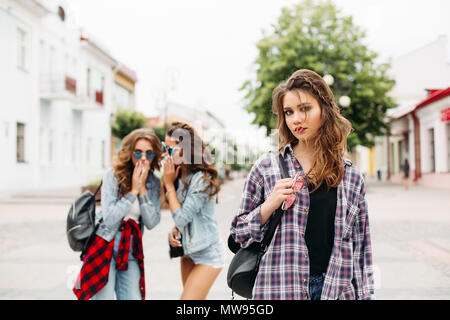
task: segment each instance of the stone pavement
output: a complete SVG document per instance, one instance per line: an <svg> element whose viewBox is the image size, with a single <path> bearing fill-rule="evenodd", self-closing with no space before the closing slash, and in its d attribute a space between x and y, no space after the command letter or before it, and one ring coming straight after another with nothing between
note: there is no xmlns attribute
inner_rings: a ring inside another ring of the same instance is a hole
<svg viewBox="0 0 450 320"><path fill-rule="evenodd" d="M413 186L405 192L400 184L369 182L367 196L369 210L376 277L376 295L378 299L450 299L450 198L448 190L435 189ZM0 198L0 299L75 299L70 289L81 265L78 254L70 251L65 234L65 219L70 203L79 191L67 189L53 192L28 193ZM151 231L146 230L143 236L146 274L147 299L178 299L182 290L178 259L169 260L167 236L173 224L169 211L163 210L160 224ZM216 211L222 238L226 241L231 221L238 208L244 180L238 178L223 185ZM226 283L226 266L212 287L208 299L230 299L231 293ZM227 250L227 266L233 255Z"/></svg>

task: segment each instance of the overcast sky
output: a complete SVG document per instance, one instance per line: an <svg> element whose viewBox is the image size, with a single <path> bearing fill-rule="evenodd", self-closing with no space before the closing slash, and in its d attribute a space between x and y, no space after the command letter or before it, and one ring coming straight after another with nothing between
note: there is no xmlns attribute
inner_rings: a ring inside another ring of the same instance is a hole
<svg viewBox="0 0 450 320"><path fill-rule="evenodd" d="M255 45L262 36L261 29L268 29L275 22L283 6L295 4L299 1L285 0L151 0L71 0L70 3L77 13L77 22L109 48L112 55L136 71L139 79L137 86L137 108L147 116L155 116L159 114L155 107L155 98L165 87L168 72L177 74L175 91L169 92L169 100L195 107L209 109L226 124L228 131L235 131L241 128L248 128L253 117L243 110L243 93L237 90L251 75L252 66L257 53ZM366 44L373 50L379 53L384 60L401 55L435 40L441 33L450 37L450 0L335 0L336 5L346 14L353 15L355 23L367 31ZM263 130L254 130L254 137L261 137Z"/></svg>

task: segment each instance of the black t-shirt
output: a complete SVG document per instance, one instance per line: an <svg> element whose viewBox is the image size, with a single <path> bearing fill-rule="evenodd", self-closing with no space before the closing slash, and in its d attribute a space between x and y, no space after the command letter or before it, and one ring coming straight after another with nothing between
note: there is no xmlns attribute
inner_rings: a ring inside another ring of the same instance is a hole
<svg viewBox="0 0 450 320"><path fill-rule="evenodd" d="M325 273L327 269L334 241L334 236L335 216L337 201L337 188L331 188L328 192L326 182L324 181L319 188L310 195L310 205L305 236L306 244L308 249L310 262L310 274L315 275ZM309 191L313 189L308 185Z"/></svg>

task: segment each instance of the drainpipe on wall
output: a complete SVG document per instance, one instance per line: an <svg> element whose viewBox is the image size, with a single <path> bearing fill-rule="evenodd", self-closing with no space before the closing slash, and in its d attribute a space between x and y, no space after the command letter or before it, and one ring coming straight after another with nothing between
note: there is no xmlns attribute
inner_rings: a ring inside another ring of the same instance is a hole
<svg viewBox="0 0 450 320"><path fill-rule="evenodd" d="M417 180L421 178L421 168L420 147L420 122L417 116L414 111L411 113L414 123L414 140L415 160L415 166L414 177L413 181L417 183Z"/></svg>

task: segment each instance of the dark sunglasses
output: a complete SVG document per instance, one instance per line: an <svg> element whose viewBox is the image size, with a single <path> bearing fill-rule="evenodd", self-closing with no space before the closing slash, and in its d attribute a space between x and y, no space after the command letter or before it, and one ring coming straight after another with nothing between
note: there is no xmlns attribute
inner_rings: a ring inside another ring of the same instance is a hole
<svg viewBox="0 0 450 320"><path fill-rule="evenodd" d="M137 160L141 159L143 154L143 152L139 150L135 150L137 151L134 151L133 157ZM152 160L155 156L155 155L152 151L148 150L150 151L146 151L145 155L147 160Z"/></svg>
<svg viewBox="0 0 450 320"><path fill-rule="evenodd" d="M172 157L174 152L176 151L174 150L179 150L180 148L176 146L172 147L172 146L167 147L164 142L161 143L163 151L166 151L170 157Z"/></svg>

